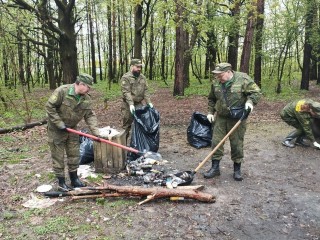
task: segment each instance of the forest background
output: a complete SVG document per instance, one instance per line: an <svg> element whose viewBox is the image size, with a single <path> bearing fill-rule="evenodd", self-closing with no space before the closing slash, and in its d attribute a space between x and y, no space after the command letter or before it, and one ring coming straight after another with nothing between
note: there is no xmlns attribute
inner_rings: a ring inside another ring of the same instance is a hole
<svg viewBox="0 0 320 240"><path fill-rule="evenodd" d="M194 94L207 95L209 86L212 79L211 72L217 62L230 62L234 69L245 72L252 76L267 98L292 97L309 89L309 82L313 80L320 84L320 72L319 57L320 49L319 0L293 0L280 1L270 0L234 0L224 1L204 0L194 1L178 0L174 1L164 0L129 1L119 0L102 1L48 0L34 1L14 0L0 2L0 129L16 123L28 123L35 119L39 120L45 118L43 107L50 92L61 84L72 83L80 71L93 75L97 89L104 97L105 102L121 94L118 83L120 78L129 68L130 58L141 58L144 62L143 72L147 77L152 86L172 87L173 96L181 97ZM32 100L31 96L39 90L48 90L45 95Z"/></svg>

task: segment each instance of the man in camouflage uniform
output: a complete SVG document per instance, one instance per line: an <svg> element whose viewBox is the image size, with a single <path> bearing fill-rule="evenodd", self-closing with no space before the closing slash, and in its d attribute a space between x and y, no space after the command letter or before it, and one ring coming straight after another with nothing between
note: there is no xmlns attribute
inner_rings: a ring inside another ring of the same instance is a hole
<svg viewBox="0 0 320 240"><path fill-rule="evenodd" d="M66 151L68 169L72 187L84 187L85 185L79 179L77 175L77 171L79 164L80 153L79 152L79 136L68 132L66 127L76 129L79 122L84 119L87 124L94 135L99 135L99 130L97 126L97 119L94 113L91 109L91 98L88 93L93 83L93 78L87 74L80 74L77 78L74 84L69 84L58 87L50 97L45 106L48 118L48 125L47 129L48 133L48 142L50 147L52 160L53 160L53 169L58 180L59 188L64 191L68 191L72 189L65 183L65 177L64 154Z"/></svg>
<svg viewBox="0 0 320 240"><path fill-rule="evenodd" d="M314 147L320 148L320 144L316 142L315 137L312 131L312 118L320 118L320 103L314 101L310 99L303 99L301 100L297 100L289 103L285 106L281 112L281 117L288 125L292 126L297 129L292 132L283 140L282 145L292 148L296 145L304 146L305 147L310 146L308 142L305 141L306 139L312 142ZM295 139L295 144L291 142Z"/></svg>
<svg viewBox="0 0 320 240"><path fill-rule="evenodd" d="M261 92L260 89L250 77L246 73L232 71L231 63L219 63L213 72L217 81L213 82L210 93L208 97L208 113L207 117L210 122L214 124L212 143L212 148L219 144L219 143L239 120L231 118L229 109L232 107L244 107L245 111L244 114L249 114L253 109L253 105L257 104L261 96ZM241 165L244 156L243 151L243 142L246 129L246 120L242 120L241 123L235 131L229 137L231 149L231 159L234 163L234 171L233 178L237 181L242 181L243 179L241 175ZM223 145L212 155L212 168L203 174L205 178L212 178L220 175L219 163L224 153L224 148Z"/></svg>
<svg viewBox="0 0 320 240"><path fill-rule="evenodd" d="M123 118L123 123L122 127L126 132L126 140L128 140L131 128L131 125L133 121L133 115L137 107L141 107L144 99L149 107L153 108L153 104L151 102L147 84L146 77L141 73L142 65L142 61L139 59L132 59L130 65L130 71L124 74L121 79L121 88L123 96L123 101L121 111Z"/></svg>

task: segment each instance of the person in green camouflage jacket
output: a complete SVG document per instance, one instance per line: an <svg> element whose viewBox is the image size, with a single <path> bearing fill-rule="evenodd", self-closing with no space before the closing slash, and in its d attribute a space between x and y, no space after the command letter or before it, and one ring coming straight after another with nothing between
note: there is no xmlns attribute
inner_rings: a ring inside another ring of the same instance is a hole
<svg viewBox="0 0 320 240"><path fill-rule="evenodd" d="M48 118L48 125L47 129L48 135L48 142L50 147L53 164L53 169L58 180L59 188L64 191L68 191L72 189L65 183L65 175L64 154L66 151L68 169L72 187L84 187L85 185L80 180L77 175L77 170L79 165L80 153L79 136L68 132L66 127L76 129L79 122L84 119L87 124L94 135L99 136L99 130L97 126L97 119L91 108L91 98L88 93L93 83L93 78L87 74L80 74L77 78L74 84L62 85L55 90L48 100L45 107Z"/></svg>
<svg viewBox="0 0 320 240"><path fill-rule="evenodd" d="M216 79L213 83L208 98L208 113L207 117L210 122L214 124L212 140L212 148L218 145L221 141L239 120L231 117L230 112L230 108L237 107L243 107L243 113L246 118L253 109L253 105L257 104L261 96L261 90L253 80L245 73L233 71L230 63L219 63L213 72ZM242 181L243 179L241 172L241 165L244 156L243 151L243 144L246 127L246 121L244 118L238 127L229 137L231 149L231 159L234 163L234 171L233 178L237 181ZM224 154L224 145L223 143L212 156L212 166L204 175L205 178L212 178L220 175L220 171L219 164Z"/></svg>
<svg viewBox="0 0 320 240"><path fill-rule="evenodd" d="M310 99L302 99L300 100L296 100L289 103L283 108L280 114L282 120L286 122L288 125L292 126L296 129L287 136L282 142L283 145L292 148L298 145L306 147L311 145L305 140L312 141L314 147L320 148L320 144L316 142L315 136L313 135L312 126L311 127L312 122L312 118L320 118L320 103L314 101ZM296 139L294 143L291 142Z"/></svg>
<svg viewBox="0 0 320 240"><path fill-rule="evenodd" d="M143 106L143 99L149 107L153 108L153 104L151 103L146 77L141 73L142 65L142 61L139 59L132 59L130 65L130 71L124 74L121 79L121 89L123 96L123 101L121 111L123 118L123 123L122 127L126 132L126 140L128 140L133 120L133 115L137 107Z"/></svg>

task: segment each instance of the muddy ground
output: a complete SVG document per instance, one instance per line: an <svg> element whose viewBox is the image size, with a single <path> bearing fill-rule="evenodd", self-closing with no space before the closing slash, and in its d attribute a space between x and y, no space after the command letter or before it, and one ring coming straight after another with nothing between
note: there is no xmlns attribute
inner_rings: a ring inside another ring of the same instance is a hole
<svg viewBox="0 0 320 240"><path fill-rule="evenodd" d="M148 202L142 205L136 205L142 199L126 198L71 201L68 197L45 209L29 209L21 205L31 198L31 192L40 198L42 196L34 191L40 184L51 184L56 186L55 180L52 176L49 152L46 146L46 135L45 126L38 127L21 132L6 134L1 136L0 198L0 239L7 239L273 239L320 239L320 165L319 150L299 147L288 149L281 145L281 141L291 129L279 117L279 112L286 103L281 101L271 102L262 99L249 118L247 132L245 138L245 159L242 170L245 181L237 182L232 179L233 168L228 140L225 145L225 155L221 163L221 176L215 179L205 180L202 175L210 166L209 162L197 173L192 185L205 185L204 192L212 194L216 197L216 203L202 203L194 200L174 201L163 199ZM155 106L161 114L160 143L159 151L164 159L169 160L168 167L183 170L194 170L210 151L210 148L196 149L187 144L186 131L193 111L206 112L206 97L192 97L178 100L172 97L170 90L161 88L156 90L152 98ZM96 106L101 126L111 126L119 129L121 117L119 111L121 100L110 101L107 110L97 97ZM18 162L11 161L13 151L17 154L26 154ZM319 91L316 87L309 95L319 102ZM117 178L104 181L116 184Z"/></svg>

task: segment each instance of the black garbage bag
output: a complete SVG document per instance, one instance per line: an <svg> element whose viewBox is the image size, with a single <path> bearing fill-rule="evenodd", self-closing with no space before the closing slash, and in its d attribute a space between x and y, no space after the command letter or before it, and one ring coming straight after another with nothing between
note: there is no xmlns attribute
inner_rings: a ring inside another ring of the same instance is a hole
<svg viewBox="0 0 320 240"><path fill-rule="evenodd" d="M212 140L212 125L207 118L207 116L203 114L198 112L194 112L192 116L190 124L187 129L187 139L190 145L194 147L199 149L200 148L211 146Z"/></svg>
<svg viewBox="0 0 320 240"><path fill-rule="evenodd" d="M93 141L93 140L84 136L80 136L79 138L80 144L80 159L79 164L82 165L90 163L94 161ZM88 133L88 131L86 130L81 130L81 132Z"/></svg>
<svg viewBox="0 0 320 240"><path fill-rule="evenodd" d="M157 152L159 148L159 143L160 135L159 137L160 129L160 115L158 111L154 108L150 108L149 106L145 106L136 109L132 126L132 130L130 146L131 147L140 151L148 151ZM136 159L141 156L131 152L128 152L128 156L127 160L132 161Z"/></svg>
<svg viewBox="0 0 320 240"><path fill-rule="evenodd" d="M311 126L313 134L315 138L320 138L320 119L318 118L312 118L311 122Z"/></svg>

